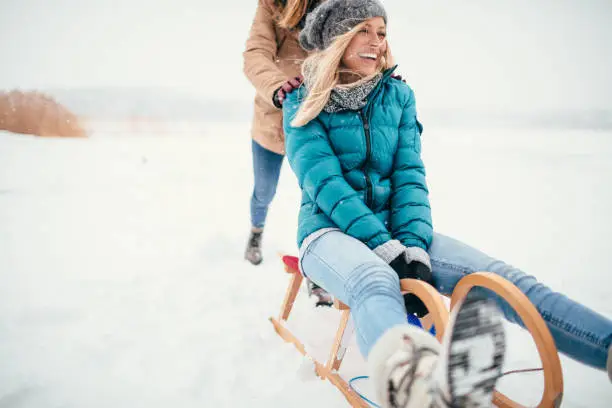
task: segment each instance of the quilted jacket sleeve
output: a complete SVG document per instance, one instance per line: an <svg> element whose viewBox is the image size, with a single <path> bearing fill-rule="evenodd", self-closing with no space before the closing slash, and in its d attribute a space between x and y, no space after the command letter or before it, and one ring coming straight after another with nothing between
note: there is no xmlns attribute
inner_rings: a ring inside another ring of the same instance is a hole
<svg viewBox="0 0 612 408"><path fill-rule="evenodd" d="M391 230L393 237L407 247L416 246L428 251L433 235L431 212L426 181L424 164L421 158L421 147L420 138L421 128L416 118L415 98L413 92L409 89L409 95L402 111L399 132L399 144L394 159L393 172L391 178L392 187L391 204Z"/></svg>
<svg viewBox="0 0 612 408"><path fill-rule="evenodd" d="M277 41L272 7L269 0L259 0L256 12L249 34L243 54L243 69L246 76L254 86L258 94L262 95L263 99L269 102L272 107L274 106L272 101L273 93L277 89L287 80L287 76L278 68L274 61L277 56Z"/></svg>
<svg viewBox="0 0 612 408"><path fill-rule="evenodd" d="M290 94L283 105L283 119L286 142L286 154L290 165L297 177L301 189L312 199L322 212L326 215L345 233L364 242L371 250L391 239L391 235L384 224L365 204L357 192L348 184L343 175L340 163L329 143L327 133L321 122L316 118L303 127L292 127L290 123L299 107L297 100L298 91Z"/></svg>

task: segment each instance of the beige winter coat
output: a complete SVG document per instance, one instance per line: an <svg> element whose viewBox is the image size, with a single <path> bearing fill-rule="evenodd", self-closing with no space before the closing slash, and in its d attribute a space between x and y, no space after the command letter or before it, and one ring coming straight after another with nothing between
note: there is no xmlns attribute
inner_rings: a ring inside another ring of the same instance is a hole
<svg viewBox="0 0 612 408"><path fill-rule="evenodd" d="M279 28L276 23L276 8L273 0L259 0L256 12L246 44L246 48L243 54L244 62L244 72L257 91L254 103L254 115L251 133L254 140L267 149L280 154L285 154L284 137L282 129L282 111L274 106L272 100L274 91L282 85L287 79L300 75L301 65L307 54L300 46L298 42L298 32Z"/></svg>

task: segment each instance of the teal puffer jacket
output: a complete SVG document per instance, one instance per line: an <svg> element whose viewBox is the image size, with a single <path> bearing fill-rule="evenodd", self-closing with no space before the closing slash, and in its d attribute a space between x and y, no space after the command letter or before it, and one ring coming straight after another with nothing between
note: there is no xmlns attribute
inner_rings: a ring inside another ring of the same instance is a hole
<svg viewBox="0 0 612 408"><path fill-rule="evenodd" d="M397 239L407 247L415 246L427 250L432 240L433 231L424 166L420 156L421 146L420 140L421 128L416 118L415 101L412 89L402 81L391 78L392 68L384 73L383 77L368 97L367 105L359 111L323 112L303 127L294 127L290 125L306 93L304 86L288 95L283 105L283 117L287 158L303 192L298 225L298 246L310 234L322 228L338 228L345 233L358 239L372 249L392 239Z"/></svg>

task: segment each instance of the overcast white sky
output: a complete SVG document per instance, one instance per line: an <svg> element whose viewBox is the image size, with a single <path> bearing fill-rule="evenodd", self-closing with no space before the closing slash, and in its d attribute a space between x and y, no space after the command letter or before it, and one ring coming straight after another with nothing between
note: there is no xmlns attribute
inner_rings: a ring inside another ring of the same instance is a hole
<svg viewBox="0 0 612 408"><path fill-rule="evenodd" d="M383 0L389 15L389 38L402 73L415 89L420 107L484 107L521 109L564 108L609 109L612 105L612 2L608 0ZM0 0L0 89L23 88L118 86L167 87L205 95L212 98L251 99L254 92L242 74L242 51L257 0L211 1L207 0Z"/></svg>

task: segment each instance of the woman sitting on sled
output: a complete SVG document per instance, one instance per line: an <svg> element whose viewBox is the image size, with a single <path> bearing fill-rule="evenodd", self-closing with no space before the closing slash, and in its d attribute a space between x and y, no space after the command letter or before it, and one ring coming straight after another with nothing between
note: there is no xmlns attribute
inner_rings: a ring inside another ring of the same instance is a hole
<svg viewBox="0 0 612 408"><path fill-rule="evenodd" d="M407 323L405 302L400 292L398 276L431 281L430 261L427 252L433 234L423 166L419 153L419 134L412 91L403 82L390 78L392 61L385 37L386 13L377 0L328 0L310 14L300 37L303 48L325 50L307 59L304 66L305 87L290 95L283 105L287 156L303 190L299 229L303 273L351 308L360 349L371 367L379 400L387 407L446 405L460 402L485 406L490 404L495 383L500 373L504 347L502 325L494 303L483 298L468 298L452 318L445 342L442 346L430 334ZM478 374L463 369L451 370L460 361L469 363L469 367L488 368ZM483 352L477 352L475 337L492 345ZM459 341L462 349L452 348Z"/></svg>
<svg viewBox="0 0 612 408"><path fill-rule="evenodd" d="M283 107L287 157L303 191L298 230L301 268L304 274L351 308L360 349L370 364L380 400L387 406L406 406L409 395L446 401L472 397L477 405L489 402L503 347L499 325L485 323L496 320L495 309L482 299L472 299L464 309L481 308L489 318L474 322L482 331L481 335L495 340L489 354L467 353L464 357L490 362L490 381L481 382L481 390L462 397L447 380L448 358L462 315L461 311L453 317L454 323L441 349L430 335L406 325L406 311L422 313L421 305L412 298L402 299L398 277L419 279L432 283L441 293L449 294L464 274L484 270L499 274L519 287L537 307L550 328L559 350L589 365L605 370L612 338L612 321L552 291L518 270L448 237L433 233L424 167L420 157L420 125L417 120L413 92L407 85L389 76L393 70L391 56L385 36L386 16L384 9L376 0L328 0L312 12L300 37L302 47L315 51L303 64L304 87L288 95ZM502 304L504 313L509 320L518 322L517 314ZM468 376L457 380L464 385L474 385ZM421 400L418 406L428 406Z"/></svg>

